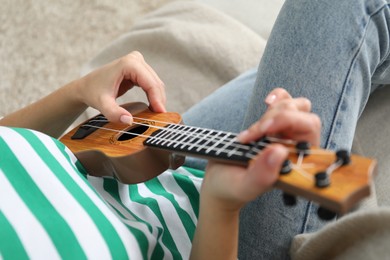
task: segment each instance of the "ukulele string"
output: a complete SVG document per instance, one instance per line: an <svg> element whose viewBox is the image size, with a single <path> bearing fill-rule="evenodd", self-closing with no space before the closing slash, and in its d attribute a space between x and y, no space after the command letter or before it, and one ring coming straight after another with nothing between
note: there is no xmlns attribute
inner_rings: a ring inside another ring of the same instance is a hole
<svg viewBox="0 0 390 260"><path fill-rule="evenodd" d="M267 136L266 139L271 142L276 143L278 143L286 145L296 145L297 141L289 139L283 139L271 136ZM136 117L132 117L135 119L146 121L159 123L169 125L179 126L183 126L184 125L161 121L142 118ZM311 150L309 151L305 151L307 155L312 154L321 155L326 154L330 154L331 152L323 150ZM236 137L238 136L238 134L221 130L215 131L217 130L211 130L218 132L232 135ZM266 146L269 143L260 141L258 144ZM195 127L191 126L192 129L201 130L205 128L203 128ZM296 152L296 149L289 149L292 153ZM164 127L159 127L159 129L167 129ZM141 123L134 122L134 123L139 124ZM186 133L188 132L184 131L182 132ZM252 142L253 145L256 142ZM144 126L150 126L148 125L144 124L146 125ZM192 134L191 131L190 134ZM210 130L212 129L207 129Z"/></svg>
<svg viewBox="0 0 390 260"><path fill-rule="evenodd" d="M252 150L255 154L239 152L237 150L221 151L226 153L230 156L234 155L241 156L245 156L250 159L253 159L257 154L261 152L261 149L255 148L257 147L252 147ZM303 157L304 159L303 153L299 153L297 162L294 164L296 171L307 177L308 175L303 169L302 167L308 167L307 164L303 164ZM175 130L165 127L155 126L151 126L151 125L138 122L134 122L134 124L160 129L164 129L165 131L172 132L174 131L175 133L180 132L188 135L188 131L179 130L179 131ZM113 131L124 134L129 134L143 137L147 138L151 138L159 140L165 140L164 138L160 138L152 137L146 135L140 134L130 133L126 131L116 130L103 127L100 127L102 129L110 131ZM170 124L168 123L159 121L151 120L140 118L135 118L139 120L150 121L165 124ZM206 137L202 134L198 134L194 135L192 131L191 133L192 137L197 137L202 138ZM250 151L250 147L238 144L242 148L247 149L247 152ZM294 141L288 140L281 140L289 144L294 143ZM188 145L184 142L176 142L175 146L182 144L183 145ZM261 145L265 147L270 144L261 141ZM296 149L289 149L289 153L296 153ZM280 141L280 139L273 137L269 137L274 141ZM220 149L211 149L217 152L217 154L221 152ZM202 146L196 145L192 145L201 150ZM98 126L88 125L92 127L99 128ZM183 125L176 124L176 126L183 127ZM230 134L232 133L224 132ZM231 143L228 144L231 145ZM101 121L103 120L98 120Z"/></svg>
<svg viewBox="0 0 390 260"><path fill-rule="evenodd" d="M205 134L191 132L188 130L183 130L171 129L167 127L163 126L156 126L134 121L133 124L145 126L158 129L162 129L165 131L190 135L191 137L200 138L204 138ZM313 180L313 176L304 170L303 167L308 167L308 165L303 163L303 152L300 152L298 155L297 163L292 163L292 167L296 172L300 174L307 179ZM92 125L88 124L83 124L86 126L104 130L124 134L128 134L141 137L148 138L156 139L160 141L172 141L172 140L136 133L131 133L126 131ZM296 141L277 138L275 137L267 137L267 141L276 142L290 145L292 144L296 144ZM245 149L249 151L251 150L257 154L261 152L261 149L254 147L250 147L247 145L243 145L239 143L236 143L236 149L240 148ZM134 117L134 119L153 122L181 127L185 127L184 125L165 122L155 120L151 120L142 118ZM250 159L252 159L257 155L240 152L236 150L233 151L232 155L245 156ZM332 152L318 150L315 152L311 150L304 152L306 155L311 154L329 154ZM328 167L326 171L329 175L340 166L334 163ZM237 134L229 132L223 131L217 131L209 129L205 129L208 130L223 133L234 136L234 141L237 135ZM267 142L260 141L257 143L264 147L268 146L270 144ZM106 119L104 120L98 119L100 120L90 120L90 122L110 122ZM297 150L292 148L288 148L289 153L296 154ZM202 128L190 127L191 130L206 130ZM176 141L176 145L182 144L183 145L189 145L186 143L181 141L179 142ZM192 145L200 149L204 146L194 145ZM220 151L220 149L211 149L214 151ZM255 144L253 141L251 145Z"/></svg>
<svg viewBox="0 0 390 260"><path fill-rule="evenodd" d="M209 129L205 129L194 127L185 126L180 124L176 124L154 120L145 119L143 118L133 117L134 119L169 125L176 127L185 127L190 128L190 130L186 129L182 130L173 129L163 126L156 126L134 121L133 124L140 125L157 129L162 130L169 133L179 134L188 137L181 141L176 140L174 147L175 149L178 145L187 146L189 141L185 142L188 138L198 138L201 140L205 140L207 136L201 133L197 133L193 130L207 130L228 135L232 135L236 139L237 134L229 132L223 131L217 131ZM234 155L241 156L245 156L250 159L253 159L255 155L251 155L250 152L258 153L262 150L255 147L256 143L254 142L251 143L252 146L246 145L236 142L234 144L231 142L238 141L235 139L228 142L222 140L217 136L213 136L212 142L218 142L222 145L228 145L234 149L228 151L224 151L219 149L209 148L208 151L214 151L218 154L222 152L226 153L230 156ZM136 136L146 137L159 141L172 141L172 140L159 137L149 136L117 130L102 127L103 130L113 131L124 134L128 134ZM190 148L197 148L197 152L204 148L205 144L201 145L194 144ZM106 119L93 119L88 122L110 122ZM266 142L260 141L256 144L265 147L270 144ZM88 124L83 124L86 126L96 128L100 127ZM296 151L293 149L289 149L290 154ZM237 151L237 149L245 150L245 153Z"/></svg>
<svg viewBox="0 0 390 260"><path fill-rule="evenodd" d="M166 132L176 134L180 134L187 137L204 139L207 137L211 137L205 135L201 133L196 133L195 130L208 130L213 132L217 134L221 134L230 135L234 137L234 141L236 141L237 134L229 132L223 131L218 131L210 129L206 129L194 127L187 126L179 124L170 123L156 120L152 120L136 117L132 117L138 120L157 123L169 125L176 127L186 127L191 129L187 129L180 130L172 128L173 129L163 126L151 125L139 122L134 121L133 124L154 128L159 130L163 130ZM258 153L262 150L246 145L236 142L233 147L237 149L247 150L247 152L251 151L251 150ZM149 137L145 135L133 133L131 133L124 131L116 130L112 129L112 130L123 134L127 134L144 137ZM150 136L153 139L163 141L171 141L173 140L156 137ZM188 145L188 142L179 141L175 141L176 145ZM91 120L88 122L110 122L106 119L104 120L98 119L100 120ZM218 136L214 136L212 141L217 142L222 140ZM266 147L269 144L261 141L256 144ZM86 126L96 128L100 127L88 124L83 124ZM220 142L220 144L225 145L231 142L225 141ZM103 128L103 130L111 130L108 128ZM202 148L202 146L196 145L198 148ZM251 145L255 145L254 141ZM242 155L241 153L236 155Z"/></svg>
<svg viewBox="0 0 390 260"><path fill-rule="evenodd" d="M306 170L302 168L302 165L293 164L292 167L295 171L301 174L302 176L311 181L314 180L314 176L306 171Z"/></svg>
<svg viewBox="0 0 390 260"><path fill-rule="evenodd" d="M343 162L341 161L337 161L333 163L326 169L325 173L326 172L328 176L332 175L334 171L341 167L343 164Z"/></svg>
<svg viewBox="0 0 390 260"><path fill-rule="evenodd" d="M260 145L264 148L259 149L255 146L256 142L252 142L252 147L238 143L236 138L238 134L222 131L217 131L210 129L205 129L194 127L188 127L183 130L172 129L165 126L156 126L134 121L134 124L159 129L173 133L178 133L181 135L187 135L183 140L187 140L189 135L191 138L203 138L207 137L201 131L212 131L219 134L222 133L227 134L221 139L219 139L218 135L213 137L213 141L219 141L220 144L225 144L224 148L230 146L235 142L236 148L229 151L219 149L214 149L214 146L210 147L212 151L216 151L217 156L219 152L224 152L229 156L233 155L244 156L249 159L253 159L263 149L268 146L270 141L288 145L295 145L298 143L292 140L282 139L275 137L268 136L266 137L269 142L258 141L257 145ZM303 161L305 156L311 154L331 154L332 152L324 150L315 150L311 149L306 151L299 151L296 149L288 148L288 152L291 154L298 154L298 158L296 163L291 162L292 171L293 170L308 181L313 182L315 176L311 173L306 171L305 168L312 167L308 164L304 164ZM142 134L133 133L127 132L129 131L118 130L86 124L86 126L92 127L109 131L112 131L123 134L129 134L146 138L158 139L160 141L173 141L169 139L165 140L158 137L150 136ZM133 119L162 124L182 128L186 128L184 125L136 117ZM325 172L329 176L343 164L339 162L334 162L328 166ZM235 137L228 143L223 140L227 135ZM108 122L108 120L94 119L89 122ZM198 147L198 149L204 148L204 146L195 145L191 147ZM248 151L245 152L240 152L236 150L240 148ZM174 146L181 144L184 145L189 145L181 141ZM189 130L202 130L199 132L192 132ZM250 154L251 151L257 154Z"/></svg>
<svg viewBox="0 0 390 260"><path fill-rule="evenodd" d="M163 126L158 126L146 124L139 122L134 121L133 124L140 125L157 129L176 134L178 133L188 136L186 137L198 138L202 139L208 137L210 137L200 133L195 133L194 129L195 130L207 130L212 131L215 133L221 133L227 135L231 135L236 138L238 134L230 132L220 130L216 131L216 130L202 128L167 122L137 117L132 118L143 121L157 123L179 127L187 127L191 129L183 130L171 129L167 127ZM235 139L234 148L238 149L247 150L249 153L251 150L256 153L260 153L261 149L255 147L257 145L264 147L268 147L269 143L264 141L252 142L249 144L253 146L245 145L240 143ZM266 139L270 141L287 145L293 145L297 143L296 141L287 139L283 139L275 137L267 136ZM115 131L123 134L127 134L160 140L167 141L171 141L168 139L161 139L150 136L139 134L134 133L130 133L126 131L117 130L106 128L102 129L110 131ZM328 155L332 153L332 152L324 150L314 150L305 151L306 156L307 155L311 154L316 155ZM297 153L297 149L292 148L288 147L288 151L292 154ZM97 120L93 119L89 122L110 122L106 119L102 120L102 119ZM218 136L214 136L212 140L216 142L221 141ZM177 145L188 145L188 143L184 142L178 142ZM99 127L93 125L85 124L84 126L99 128ZM221 144L231 144L226 141L222 141ZM196 146L199 148L199 145Z"/></svg>
<svg viewBox="0 0 390 260"><path fill-rule="evenodd" d="M117 130L110 128L93 125L87 124L83 124L83 126L90 127L94 128L122 134L126 134L135 135L133 136L148 138L160 141L173 141L169 139L167 139L136 133L130 133L126 131L121 130ZM149 126L151 125L135 122L133 124L146 126L158 129L162 129L166 130L170 128L159 127L157 126ZM234 152L230 151L228 152L232 152L231 155L244 156L245 156L245 153L235 150ZM188 143L180 141L175 141L176 145L180 145L180 144L184 145L188 145ZM248 146L240 145L236 145L236 149L239 146L250 151L250 147L249 149ZM203 146L199 145L192 145L199 149L204 148ZM213 147L212 151L218 152L220 150ZM167 132L174 132L172 129ZM246 156L250 159L252 159L253 158ZM186 133L183 131L178 131L181 132ZM178 132L176 131L175 131L176 134Z"/></svg>
<svg viewBox="0 0 390 260"><path fill-rule="evenodd" d="M178 124L167 122L157 120L153 120L144 118L137 117L133 117L133 119L137 119L137 120L150 122L157 123L165 125L169 125L181 127L185 126L185 125ZM296 144L296 141L292 140L282 139L274 137L267 137L267 141L268 140L272 142L277 142L283 144L287 144L291 145ZM169 129L165 127L154 126L146 124L143 124L139 122L134 121L133 124L141 125L159 129ZM236 137L238 136L238 134L221 130L215 131L217 130L207 129L208 130L217 132L222 133L228 135L232 135ZM109 121L106 119L101 120L103 119L95 120L97 119L93 120L90 120L90 122L104 122L108 123ZM194 133L193 132L189 132L189 130L179 130L179 132L187 133L188 134L193 135ZM186 126L195 130L201 130L206 128L200 128L192 126ZM268 143L262 142L261 145L265 145ZM201 137L202 139L202 136L198 136L196 137ZM243 148L245 147L241 147L239 148Z"/></svg>

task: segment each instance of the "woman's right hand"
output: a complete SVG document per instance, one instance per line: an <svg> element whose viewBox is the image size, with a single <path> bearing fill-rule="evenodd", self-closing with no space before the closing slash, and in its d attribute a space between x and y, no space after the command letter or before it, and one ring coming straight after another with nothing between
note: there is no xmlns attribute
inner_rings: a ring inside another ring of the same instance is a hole
<svg viewBox="0 0 390 260"><path fill-rule="evenodd" d="M145 61L141 53L134 51L127 55L111 62L97 69L81 78L75 93L83 103L98 110L107 117L109 121L132 124L132 115L126 110L117 104L116 99L135 86L141 87L145 92L149 101L151 109L155 112L165 112L165 106L166 98L164 84L153 69Z"/></svg>

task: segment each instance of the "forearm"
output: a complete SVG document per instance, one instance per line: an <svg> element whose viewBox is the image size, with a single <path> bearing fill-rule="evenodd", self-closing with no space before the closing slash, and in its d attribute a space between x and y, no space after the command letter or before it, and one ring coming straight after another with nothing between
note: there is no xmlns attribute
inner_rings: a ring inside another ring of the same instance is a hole
<svg viewBox="0 0 390 260"><path fill-rule="evenodd" d="M0 125L18 127L29 128L43 132L54 137L59 137L80 114L89 106L99 110L109 121L130 124L132 123L131 113L116 103L116 98L124 94L135 85L141 87L147 94L150 105L155 112L165 112L165 95L164 84L153 69L146 63L141 53L137 52L132 52L127 55L111 62L92 72L82 78L72 82L59 89L41 100L0 120Z"/></svg>
<svg viewBox="0 0 390 260"><path fill-rule="evenodd" d="M239 211L231 211L221 210L218 204L214 203L210 200L202 199L201 202L199 220L193 242L190 260L196 259L237 259L238 241Z"/></svg>
<svg viewBox="0 0 390 260"><path fill-rule="evenodd" d="M33 129L45 133L54 137L59 137L70 125L87 107L85 104L78 99L78 90L81 83L79 79L78 81L74 81L66 85L40 100L7 116L0 120L0 125L4 126L19 127Z"/></svg>

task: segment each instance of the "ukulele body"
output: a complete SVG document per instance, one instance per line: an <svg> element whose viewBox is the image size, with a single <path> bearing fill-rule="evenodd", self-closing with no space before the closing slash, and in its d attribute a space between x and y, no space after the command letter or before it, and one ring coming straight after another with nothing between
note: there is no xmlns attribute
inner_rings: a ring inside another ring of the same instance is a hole
<svg viewBox="0 0 390 260"><path fill-rule="evenodd" d="M60 139L75 155L90 175L103 177L104 176L111 176L117 179L123 183L133 184L143 182L155 177L160 174L168 168L175 169L184 163L184 156L180 156L167 151L155 149L151 149L143 145L144 140L160 127L164 127L169 123L173 123L177 124L181 123L181 116L176 113L152 113L145 104L139 102L122 105L135 117L144 118L148 120L136 119L133 120L145 124L141 126L137 125L130 126L125 124L107 122L103 126L96 129L85 137L78 139L73 138L82 126L93 124L96 117L85 122L68 133Z"/></svg>

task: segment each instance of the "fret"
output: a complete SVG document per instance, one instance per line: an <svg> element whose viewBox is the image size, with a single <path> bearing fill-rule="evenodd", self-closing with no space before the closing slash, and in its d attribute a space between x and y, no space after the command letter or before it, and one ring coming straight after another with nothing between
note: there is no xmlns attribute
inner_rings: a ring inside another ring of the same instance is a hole
<svg viewBox="0 0 390 260"><path fill-rule="evenodd" d="M246 152L246 156L252 159L253 158L254 158L261 149L260 150L256 147L258 147L257 144L258 143L253 142L255 143L251 143L251 149Z"/></svg>
<svg viewBox="0 0 390 260"><path fill-rule="evenodd" d="M182 146L180 146L180 149L184 149L186 145L189 145L190 141L194 138L192 133L192 129L194 128L187 126L183 129L182 133L185 137L186 136L180 143L177 144Z"/></svg>
<svg viewBox="0 0 390 260"><path fill-rule="evenodd" d="M157 132L153 132L157 134L153 136L155 137L151 139L151 144L155 145L159 145L160 141L164 140L164 137L170 133L167 131L155 131Z"/></svg>
<svg viewBox="0 0 390 260"><path fill-rule="evenodd" d="M181 144L181 143L186 141L189 137L186 133L186 130L184 129L188 128L182 125L176 130L179 130L179 132L177 136L178 138L174 142L173 148L175 148Z"/></svg>
<svg viewBox="0 0 390 260"><path fill-rule="evenodd" d="M213 145L209 147L206 151L206 154L209 153L219 146L226 138L227 136L225 133L220 139L215 141ZM217 135L213 137L212 141L213 141L221 135L224 133L218 132L217 131Z"/></svg>
<svg viewBox="0 0 390 260"><path fill-rule="evenodd" d="M202 136L203 134L204 138L208 138L206 137L211 133L209 132L205 129L196 129L196 133L195 131L196 136L195 139L196 141L188 148L190 152L195 146L198 146L203 139L198 137L198 136ZM205 136L204 133L206 132L207 132Z"/></svg>
<svg viewBox="0 0 390 260"><path fill-rule="evenodd" d="M175 128L179 127L179 125L170 125L170 130L165 132L167 133L166 134L161 136L159 142L160 140L160 145L169 147L170 146L166 144L168 143L169 145L169 141L175 138Z"/></svg>
<svg viewBox="0 0 390 260"><path fill-rule="evenodd" d="M182 128L184 127L181 125L170 125L169 129L169 133L168 137L164 138L167 139L163 141L162 145L169 147L173 144L177 143L177 140L180 140L181 137L183 137L181 129Z"/></svg>
<svg viewBox="0 0 390 260"><path fill-rule="evenodd" d="M196 152L200 152L202 149L206 149L208 144L210 143L213 137L212 136L212 135L214 131L212 130L208 130L208 134L206 135L210 138L205 139L203 136L202 141L206 141L204 143L200 143L200 144L196 150Z"/></svg>
<svg viewBox="0 0 390 260"><path fill-rule="evenodd" d="M233 143L237 140L236 139L235 137L232 138L231 136L233 135L230 135L230 141L225 143L225 145L220 149L216 152L216 155L218 155L224 152L228 154L227 155L228 157L232 157L231 156L234 152L236 148L235 147L230 151L228 151L229 146L230 147L233 147Z"/></svg>

